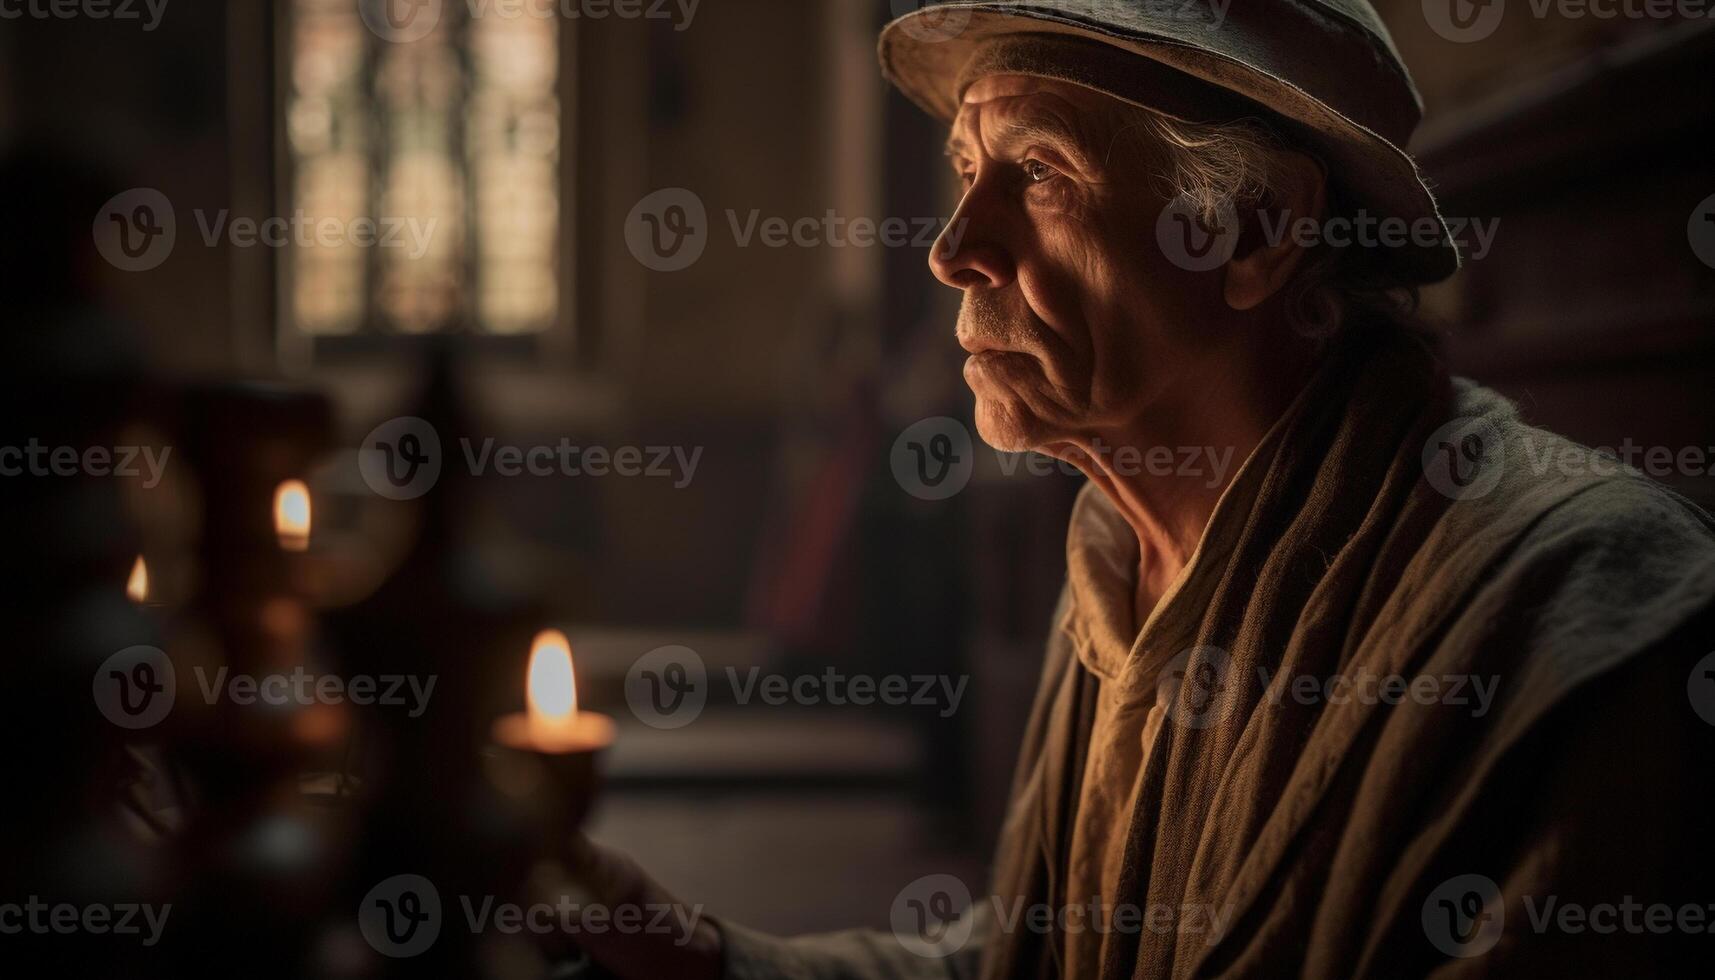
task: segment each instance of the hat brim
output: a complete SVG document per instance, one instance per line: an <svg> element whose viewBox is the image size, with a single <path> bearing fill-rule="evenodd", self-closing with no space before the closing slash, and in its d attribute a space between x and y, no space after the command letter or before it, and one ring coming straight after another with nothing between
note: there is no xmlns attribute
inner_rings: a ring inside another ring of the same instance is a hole
<svg viewBox="0 0 1715 980"><path fill-rule="evenodd" d="M1394 273L1414 283L1431 283L1447 278L1461 267L1460 254L1427 183L1408 154L1392 142L1288 82L1231 56L1164 36L1122 35L1039 11L1024 14L978 3L952 3L925 7L892 21L882 30L878 50L884 76L917 105L948 124L958 112L957 79L980 45L991 38L1012 34L1062 34L1104 42L1250 100L1320 155L1351 204L1379 218L1402 219L1411 231L1406 244L1379 258ZM1189 118L1182 105L1151 105L1140 99L1105 93L1186 122L1208 121ZM1433 236L1416 231L1425 222L1433 222L1434 245L1419 244Z"/></svg>

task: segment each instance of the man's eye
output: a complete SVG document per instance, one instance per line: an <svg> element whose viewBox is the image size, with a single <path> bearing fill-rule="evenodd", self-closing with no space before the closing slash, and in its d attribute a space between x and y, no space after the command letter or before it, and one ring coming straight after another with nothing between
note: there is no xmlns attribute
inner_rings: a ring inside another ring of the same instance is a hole
<svg viewBox="0 0 1715 980"><path fill-rule="evenodd" d="M1029 182L1034 183L1041 183L1057 175L1058 171L1039 160L1027 159L1022 166L1023 172Z"/></svg>

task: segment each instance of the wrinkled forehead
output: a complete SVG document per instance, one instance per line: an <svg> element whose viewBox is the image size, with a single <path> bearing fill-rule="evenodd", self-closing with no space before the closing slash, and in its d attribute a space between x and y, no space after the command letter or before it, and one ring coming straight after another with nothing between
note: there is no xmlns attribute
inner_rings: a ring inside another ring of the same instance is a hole
<svg viewBox="0 0 1715 980"><path fill-rule="evenodd" d="M993 150L996 145L1015 139L1047 139L1087 146L1109 138L1119 101L1088 88L1060 80L1019 74L994 74L977 78L966 88L951 127L951 145L978 143Z"/></svg>

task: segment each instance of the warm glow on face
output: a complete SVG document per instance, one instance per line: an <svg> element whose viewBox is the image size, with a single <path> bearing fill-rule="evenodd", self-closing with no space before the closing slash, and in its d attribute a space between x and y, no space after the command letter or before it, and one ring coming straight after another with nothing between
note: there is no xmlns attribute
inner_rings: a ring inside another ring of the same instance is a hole
<svg viewBox="0 0 1715 980"><path fill-rule="evenodd" d="M577 715L577 695L569 642L565 635L557 630L545 630L537 635L533 643L527 678L527 701L529 714L533 722L564 723Z"/></svg>
<svg viewBox="0 0 1715 980"><path fill-rule="evenodd" d="M275 529L283 548L294 551L301 551L307 549L311 531L311 506L308 488L301 480L288 480L279 485L275 493L274 506Z"/></svg>
<svg viewBox="0 0 1715 980"><path fill-rule="evenodd" d="M147 567L143 557L139 555L135 561L126 586L126 594L134 602L141 603L147 600L149 592L149 581Z"/></svg>

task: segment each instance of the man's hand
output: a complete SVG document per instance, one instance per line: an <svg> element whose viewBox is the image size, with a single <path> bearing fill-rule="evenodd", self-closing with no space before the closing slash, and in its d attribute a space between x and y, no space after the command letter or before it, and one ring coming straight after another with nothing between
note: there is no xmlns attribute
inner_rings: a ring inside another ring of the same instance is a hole
<svg viewBox="0 0 1715 980"><path fill-rule="evenodd" d="M650 878L629 856L598 846L581 835L574 844L568 870L573 882L588 893L586 905L606 906L610 921L625 909L637 909L623 914L643 927L580 932L575 941L597 964L621 980L655 980L664 976L688 980L717 980L721 972L722 948L719 930L694 910L680 902Z"/></svg>

